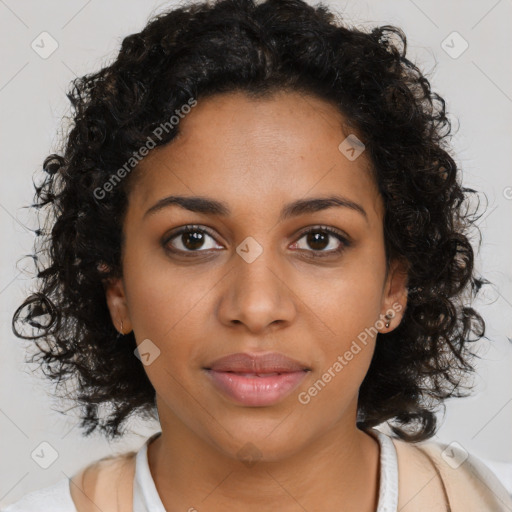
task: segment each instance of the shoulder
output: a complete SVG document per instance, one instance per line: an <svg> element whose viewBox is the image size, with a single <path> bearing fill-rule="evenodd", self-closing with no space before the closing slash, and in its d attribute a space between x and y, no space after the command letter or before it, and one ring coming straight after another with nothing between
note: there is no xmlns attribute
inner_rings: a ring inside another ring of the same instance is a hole
<svg viewBox="0 0 512 512"><path fill-rule="evenodd" d="M399 509L404 512L421 510L438 511L450 510L454 512L462 511L467 512L488 510L493 512L512 511L512 498L493 472L476 457L470 454L456 442L449 445L431 441L419 443L408 443L404 441L393 439L397 454L399 473Z"/></svg>
<svg viewBox="0 0 512 512"><path fill-rule="evenodd" d="M95 512L99 510L106 512L132 509L132 488L135 471L135 460L136 452L132 451L121 455L105 457L83 468L70 478L64 478L51 486L28 493L19 500L6 508L2 508L0 512Z"/></svg>
<svg viewBox="0 0 512 512"><path fill-rule="evenodd" d="M78 512L96 512L100 510L104 512L132 509L132 488L135 471L135 462L136 452L132 451L121 455L105 457L85 467L71 478L70 487L71 495Z"/></svg>
<svg viewBox="0 0 512 512"><path fill-rule="evenodd" d="M68 478L64 478L50 486L30 492L14 503L6 507L1 509L1 512L41 512L45 511L60 512L77 512L70 494L70 484Z"/></svg>

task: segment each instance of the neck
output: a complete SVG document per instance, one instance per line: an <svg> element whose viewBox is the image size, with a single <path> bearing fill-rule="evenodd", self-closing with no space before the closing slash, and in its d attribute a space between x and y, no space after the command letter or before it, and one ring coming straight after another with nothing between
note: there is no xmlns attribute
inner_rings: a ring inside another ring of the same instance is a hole
<svg viewBox="0 0 512 512"><path fill-rule="evenodd" d="M228 453L218 446L212 445L196 434L174 416L159 417L163 433L148 446L148 458L150 469L163 505L168 511L206 509L210 512L239 509L249 512L259 512L268 508L270 504L281 511L312 510L336 510L342 509L372 512L376 510L378 502L379 468L379 444L374 437L357 429L354 415L347 421L342 421L307 445L289 453L272 457L265 456L249 443L244 446L247 457L257 460L241 460L239 456Z"/></svg>

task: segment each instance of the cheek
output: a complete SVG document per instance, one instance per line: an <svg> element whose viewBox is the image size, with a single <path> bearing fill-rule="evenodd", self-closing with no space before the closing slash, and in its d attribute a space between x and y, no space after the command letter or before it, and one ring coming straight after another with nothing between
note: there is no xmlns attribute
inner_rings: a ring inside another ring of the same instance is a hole
<svg viewBox="0 0 512 512"><path fill-rule="evenodd" d="M380 264L376 258L365 258L363 254L361 257L355 258L337 272L320 293L310 294L311 309L318 312L320 317L329 328L329 333L345 343L366 329L374 325L380 314L385 271L384 263Z"/></svg>
<svg viewBox="0 0 512 512"><path fill-rule="evenodd" d="M385 271L384 257L380 258L377 250L372 254L370 249L367 257L364 251L343 268L335 279L330 280L328 287L324 288L323 293L309 294L308 304L321 320L324 327L317 334L316 342L318 349L317 371L314 377L318 391L311 389L312 394L319 393L326 399L338 402L345 396L356 393L366 374L373 355L378 329L383 326L377 323L380 317L381 297Z"/></svg>
<svg viewBox="0 0 512 512"><path fill-rule="evenodd" d="M312 410L318 407L318 414L325 414L325 421L336 421L341 418L349 405L358 395L358 391L368 371L374 352L376 340L376 332L372 327L375 323L374 319L368 312L368 303L364 301L358 302L354 296L352 301L332 310L330 315L329 335L317 336L316 347L317 360L307 386L298 398L300 403L313 405Z"/></svg>
<svg viewBox="0 0 512 512"><path fill-rule="evenodd" d="M212 332L213 316L207 312L212 310L212 298L214 285L220 281L210 272L200 273L197 267L174 267L159 256L153 259L152 265L148 264L148 258L135 249L125 261L125 286L132 325L139 349L144 340L150 340L156 347L155 351L158 355L154 362L145 366L145 370L155 389L161 395L186 405L189 398L182 386L188 389L195 384L191 379L191 368L199 369L204 363L204 347L208 342L207 335Z"/></svg>
<svg viewBox="0 0 512 512"><path fill-rule="evenodd" d="M386 269L385 257L383 245L376 240L368 240L363 250L359 251L357 257L352 259L349 267L340 280L338 293L343 303L346 312L345 317L352 318L355 324L361 329L367 327L375 322L380 312Z"/></svg>
<svg viewBox="0 0 512 512"><path fill-rule="evenodd" d="M135 249L128 253L124 263L126 293L130 315L137 340L147 338L153 339L157 345L180 336L184 329L192 332L197 323L193 318L201 304L206 289L209 289L207 283L201 282L201 286L197 286L197 281L203 278L197 276L197 270L175 267L168 261L162 248L152 248L159 254L150 253Z"/></svg>

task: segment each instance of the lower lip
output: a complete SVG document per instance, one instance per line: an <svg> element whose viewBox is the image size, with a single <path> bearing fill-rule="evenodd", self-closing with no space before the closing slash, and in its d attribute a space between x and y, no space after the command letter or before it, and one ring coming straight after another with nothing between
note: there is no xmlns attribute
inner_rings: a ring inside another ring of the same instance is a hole
<svg viewBox="0 0 512 512"><path fill-rule="evenodd" d="M297 388L308 372L304 371L291 372L278 375L264 376L260 377L256 376L244 376L236 373L207 370L208 374L216 387L226 395L238 403L249 406L266 406L275 404L284 398Z"/></svg>

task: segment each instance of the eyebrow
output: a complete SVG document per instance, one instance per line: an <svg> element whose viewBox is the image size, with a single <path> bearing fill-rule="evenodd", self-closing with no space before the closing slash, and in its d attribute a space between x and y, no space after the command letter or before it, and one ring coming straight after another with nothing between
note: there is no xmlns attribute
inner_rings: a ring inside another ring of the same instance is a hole
<svg viewBox="0 0 512 512"><path fill-rule="evenodd" d="M231 212L227 204L208 197L200 196L177 196L173 195L160 199L144 213L143 218L152 215L161 210L172 205L176 205L182 208L196 213L207 214L225 217L229 216ZM290 218L304 214L317 212L335 207L342 207L351 209L358 212L368 221L367 213L361 205L347 198L337 195L331 195L326 197L309 198L297 200L284 206L279 217L279 221L283 221Z"/></svg>

